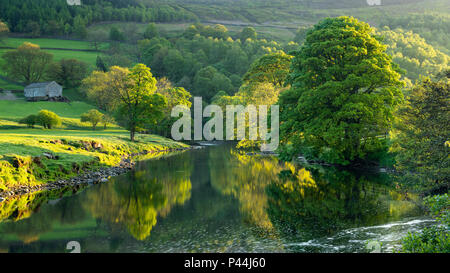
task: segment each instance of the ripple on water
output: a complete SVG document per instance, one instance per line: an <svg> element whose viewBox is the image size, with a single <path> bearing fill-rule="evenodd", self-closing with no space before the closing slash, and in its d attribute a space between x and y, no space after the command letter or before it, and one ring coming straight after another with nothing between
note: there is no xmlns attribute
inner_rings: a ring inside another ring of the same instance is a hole
<svg viewBox="0 0 450 273"><path fill-rule="evenodd" d="M366 244L370 241L378 241L382 244L381 252L392 252L400 246L400 240L410 232L414 232L419 231L435 222L433 219L426 217L421 218L411 219L381 225L355 228L344 230L339 232L334 235L302 242L294 242L286 243L285 247L291 251L298 252L366 252Z"/></svg>

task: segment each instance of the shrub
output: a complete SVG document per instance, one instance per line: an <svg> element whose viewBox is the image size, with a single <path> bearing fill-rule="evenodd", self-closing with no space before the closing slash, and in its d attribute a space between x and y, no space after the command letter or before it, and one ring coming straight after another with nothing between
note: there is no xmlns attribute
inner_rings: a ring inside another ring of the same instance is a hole
<svg viewBox="0 0 450 273"><path fill-rule="evenodd" d="M450 201L447 194L424 198L425 203L429 209L432 216L438 221L438 225L426 228L421 232L410 233L402 239L402 243L401 252L412 253L450 253L449 219L449 213Z"/></svg>
<svg viewBox="0 0 450 273"><path fill-rule="evenodd" d="M60 117L56 114L53 112L46 110L41 110L38 114L38 118L39 122L43 127L48 129L52 129L53 127L60 126L62 122Z"/></svg>
<svg viewBox="0 0 450 273"><path fill-rule="evenodd" d="M81 121L84 122L88 122L92 124L93 128L93 130L95 130L98 123L102 122L104 115L102 113L95 109L92 109L85 113L81 116Z"/></svg>
<svg viewBox="0 0 450 273"><path fill-rule="evenodd" d="M30 115L24 118L19 121L20 124L25 124L30 128L34 128L34 127L39 121L39 120L38 116L34 115Z"/></svg>

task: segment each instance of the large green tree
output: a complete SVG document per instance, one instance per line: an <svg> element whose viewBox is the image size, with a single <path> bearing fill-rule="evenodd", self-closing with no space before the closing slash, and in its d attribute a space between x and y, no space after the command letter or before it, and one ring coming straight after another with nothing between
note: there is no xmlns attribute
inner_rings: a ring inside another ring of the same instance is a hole
<svg viewBox="0 0 450 273"><path fill-rule="evenodd" d="M79 86L87 74L88 66L87 64L81 61L74 59L61 59L60 61L52 63L49 67L47 73L47 77L49 80L53 80L67 87L75 87Z"/></svg>
<svg viewBox="0 0 450 273"><path fill-rule="evenodd" d="M158 79L156 93L160 94L166 98L167 102L167 106L164 111L164 118L157 123L147 127L153 133L167 137L170 137L172 125L179 119L177 118L171 117L171 113L172 109L178 105L183 105L189 108L191 107L191 94L186 90L182 87L174 87L172 83L166 78Z"/></svg>
<svg viewBox="0 0 450 273"><path fill-rule="evenodd" d="M120 89L119 100L119 104L117 114L117 121L128 130L130 131L130 140L135 142L135 133L140 130L141 130L150 124L154 124L163 117L165 108L167 104L165 97L160 94L155 93L157 80L153 76L148 67L143 64L137 64L130 72L128 76L128 83L126 88Z"/></svg>
<svg viewBox="0 0 450 273"><path fill-rule="evenodd" d="M385 52L386 48L379 40L370 26L351 17L326 18L318 23L308 34L304 44L294 57L288 82L293 88L282 93L279 100L280 107L281 133L284 155L292 156L301 152L308 157L332 163L347 165L365 159L370 152L379 149L381 145L380 135L385 135L390 129L395 107L403 98L401 90L402 84L398 67Z"/></svg>
<svg viewBox="0 0 450 273"><path fill-rule="evenodd" d="M450 148L450 70L440 79L432 80L428 78L417 84L412 90L407 98L407 102L399 111L399 119L395 127L399 133L395 139L394 151L397 151L396 164L397 169L404 172L405 182L419 183L426 187L448 187L450 174L450 160L449 156Z"/></svg>
<svg viewBox="0 0 450 273"><path fill-rule="evenodd" d="M24 82L28 84L35 82L39 82L45 75L48 65L52 62L53 55L41 50L39 46L31 43L26 42L14 50L8 51L3 55L4 63L3 67L9 77L15 80Z"/></svg>
<svg viewBox="0 0 450 273"><path fill-rule="evenodd" d="M217 92L222 90L229 94L233 93L233 86L231 80L211 66L207 66L207 67L200 69L197 73L194 79L194 83L193 85L195 92L192 93L196 96L200 96L206 101L210 101L213 96L217 94Z"/></svg>

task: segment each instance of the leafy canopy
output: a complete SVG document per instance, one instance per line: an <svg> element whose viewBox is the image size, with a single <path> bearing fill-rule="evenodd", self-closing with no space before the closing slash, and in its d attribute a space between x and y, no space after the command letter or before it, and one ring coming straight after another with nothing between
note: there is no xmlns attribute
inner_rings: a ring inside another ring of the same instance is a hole
<svg viewBox="0 0 450 273"><path fill-rule="evenodd" d="M153 76L148 67L143 64L137 64L130 72L127 78L126 88L119 89L119 101L117 115L117 121L128 130L130 131L130 140L134 142L135 133L149 125L154 124L163 117L164 111L167 104L166 98L160 94L155 93L157 80Z"/></svg>
<svg viewBox="0 0 450 273"><path fill-rule="evenodd" d="M351 17L325 18L308 33L304 45L295 54L291 68L292 72L288 79L291 89L282 93L279 99L282 141L284 145L284 156L302 153L309 157L332 163L347 164L363 159L372 151L379 148L381 144L379 136L388 132L392 122L394 108L402 99L400 75L397 67L386 53L386 48L373 33L373 29L368 24Z"/></svg>
<svg viewBox="0 0 450 273"><path fill-rule="evenodd" d="M282 52L280 53L273 53L264 55L254 62L251 66L247 73L244 75L243 80L245 82L266 82L271 83L276 86L281 86L283 85L288 74L289 74L290 64L292 56L286 54Z"/></svg>
<svg viewBox="0 0 450 273"><path fill-rule="evenodd" d="M7 73L9 77L15 80L27 83L39 82L45 75L47 67L52 61L53 55L41 50L39 46L31 43L25 42L15 50L8 51L3 55L4 63L3 68Z"/></svg>
<svg viewBox="0 0 450 273"><path fill-rule="evenodd" d="M393 151L397 152L396 162L396 167L399 171L404 172L403 178L407 182L412 182L421 181L422 186L429 186L438 187L445 183L449 183L448 179L450 176L450 161L449 154L450 148L447 144L450 139L450 72L439 80L424 79L421 83L416 84L407 98L407 103L398 111L399 119L395 127L397 135L394 142Z"/></svg>
<svg viewBox="0 0 450 273"><path fill-rule="evenodd" d="M92 124L93 130L95 130L98 123L102 122L103 120L104 114L95 109L91 109L86 113L81 116L81 121L84 122L88 122Z"/></svg>
<svg viewBox="0 0 450 273"><path fill-rule="evenodd" d="M38 114L37 118L38 118L39 123L45 128L48 129L52 129L53 127L60 126L62 123L62 121L60 117L55 113L51 111L47 110L41 110Z"/></svg>

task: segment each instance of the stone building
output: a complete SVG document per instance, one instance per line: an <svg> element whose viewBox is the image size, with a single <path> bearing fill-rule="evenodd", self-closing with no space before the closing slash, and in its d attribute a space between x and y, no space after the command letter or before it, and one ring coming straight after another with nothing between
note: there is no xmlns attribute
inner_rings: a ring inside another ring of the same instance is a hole
<svg viewBox="0 0 450 273"><path fill-rule="evenodd" d="M62 86L57 83L54 81L50 82L38 83L35 83L31 84L25 87L24 92L26 99L30 101L47 100L54 98L58 98L62 97L62 90L63 90Z"/></svg>

